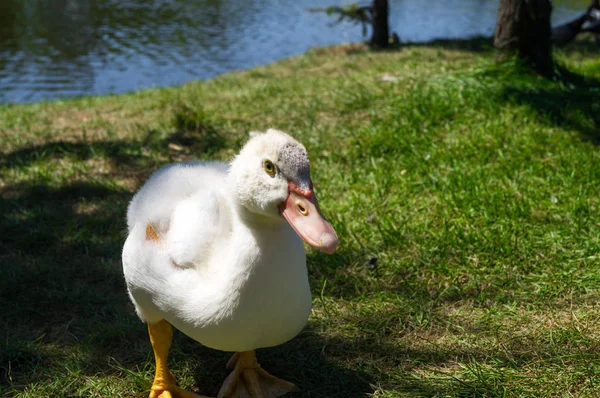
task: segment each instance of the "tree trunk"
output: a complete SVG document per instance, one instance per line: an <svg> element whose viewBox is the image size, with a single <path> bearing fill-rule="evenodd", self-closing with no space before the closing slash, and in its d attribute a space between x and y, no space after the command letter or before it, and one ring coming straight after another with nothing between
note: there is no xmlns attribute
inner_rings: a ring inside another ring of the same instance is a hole
<svg viewBox="0 0 600 398"><path fill-rule="evenodd" d="M373 31L371 40L371 44L379 47L383 48L388 46L389 34L388 11L389 9L388 0L374 0L373 9L373 16L372 23Z"/></svg>
<svg viewBox="0 0 600 398"><path fill-rule="evenodd" d="M551 24L550 19L552 8L551 0L500 0L494 43L498 49L511 52L516 52L521 59L525 60L541 73L546 74L552 74L553 68L551 40Z"/></svg>

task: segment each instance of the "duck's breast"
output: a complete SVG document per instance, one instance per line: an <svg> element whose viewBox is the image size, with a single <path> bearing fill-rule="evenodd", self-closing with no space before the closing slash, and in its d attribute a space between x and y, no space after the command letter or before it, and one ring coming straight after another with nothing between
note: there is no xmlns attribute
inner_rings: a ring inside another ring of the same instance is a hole
<svg viewBox="0 0 600 398"><path fill-rule="evenodd" d="M262 233L239 230L234 233L231 240L231 250L221 254L223 277L217 280L229 279L228 283L222 283L223 290L219 292L220 299L213 304L219 307L218 315L209 322L198 319L194 322L191 317L195 308L206 307L204 302L189 303L187 320L181 319L169 320L179 329L196 340L209 347L226 351L245 351L282 344L296 336L305 325L311 310L311 296L306 267L306 258L302 242L291 228L286 224L282 224Z"/></svg>
<svg viewBox="0 0 600 398"><path fill-rule="evenodd" d="M241 317L248 323L256 322L254 327L257 341L257 347L262 347L278 345L288 341L299 333L306 323L311 311L312 301L306 266L306 257L302 241L286 222L280 226L280 230L259 236L257 240L261 251L260 259L248 281L240 293L240 305Z"/></svg>

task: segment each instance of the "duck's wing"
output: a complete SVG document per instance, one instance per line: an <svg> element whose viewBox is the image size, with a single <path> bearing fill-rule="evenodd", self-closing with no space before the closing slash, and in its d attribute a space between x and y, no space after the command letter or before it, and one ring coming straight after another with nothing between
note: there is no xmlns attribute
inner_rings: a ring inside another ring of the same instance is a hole
<svg viewBox="0 0 600 398"><path fill-rule="evenodd" d="M188 268L205 263L211 250L218 244L223 234L229 227L229 217L227 211L227 203L222 192L227 169L227 165L223 163L197 163L173 164L158 170L138 192L133 199L128 210L127 220L130 233L137 224L141 230L146 230L146 240L151 239L160 242L159 246L166 250L174 263L181 267ZM151 231L148 235L148 225Z"/></svg>
<svg viewBox="0 0 600 398"><path fill-rule="evenodd" d="M183 268L201 267L210 261L214 252L226 238L230 230L230 224L227 204L219 192L209 191L199 191L194 195L179 202L172 214L168 231L166 235L166 248L174 264Z"/></svg>

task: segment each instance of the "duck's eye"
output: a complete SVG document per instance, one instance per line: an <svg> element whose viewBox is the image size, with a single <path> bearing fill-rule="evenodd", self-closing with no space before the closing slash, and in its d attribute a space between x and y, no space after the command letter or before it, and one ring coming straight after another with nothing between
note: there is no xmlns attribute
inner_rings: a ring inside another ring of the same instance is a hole
<svg viewBox="0 0 600 398"><path fill-rule="evenodd" d="M263 163L263 168L267 174L271 175L271 176L275 175L276 172L275 167L271 161L269 160L265 160Z"/></svg>

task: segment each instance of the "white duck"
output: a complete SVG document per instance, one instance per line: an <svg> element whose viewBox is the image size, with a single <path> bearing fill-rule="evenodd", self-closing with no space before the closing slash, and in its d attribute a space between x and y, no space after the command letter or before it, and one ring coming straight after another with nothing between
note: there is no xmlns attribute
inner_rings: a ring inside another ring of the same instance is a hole
<svg viewBox="0 0 600 398"><path fill-rule="evenodd" d="M179 388L166 365L174 327L207 347L236 353L227 365L234 369L219 391L218 397L277 397L293 389L294 385L270 375L257 364L255 349L282 344L297 335L306 323L311 309L311 295L308 283L305 252L301 239L326 253L334 253L338 242L336 233L320 212L311 182L309 160L304 146L283 132L271 129L252 137L229 165L217 162L173 164L158 170L135 195L128 208L127 218L129 234L123 249L123 266L129 294L141 319L147 323L156 361L156 373L150 397L198 397Z"/></svg>

